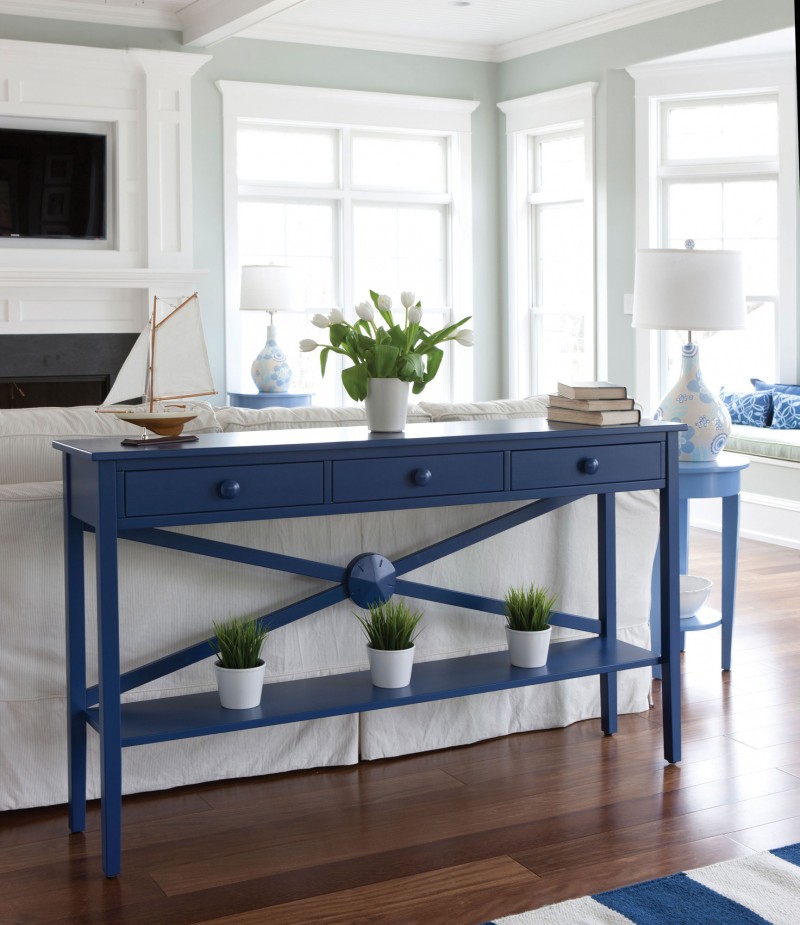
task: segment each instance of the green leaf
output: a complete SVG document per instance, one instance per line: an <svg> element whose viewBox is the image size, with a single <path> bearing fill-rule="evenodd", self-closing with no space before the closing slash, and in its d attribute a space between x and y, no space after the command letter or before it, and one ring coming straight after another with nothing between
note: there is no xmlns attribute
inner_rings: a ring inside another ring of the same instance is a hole
<svg viewBox="0 0 800 925"><path fill-rule="evenodd" d="M324 378L325 374L328 356L331 351L331 347L324 347L320 353L320 361L321 373Z"/></svg>
<svg viewBox="0 0 800 925"><path fill-rule="evenodd" d="M373 350L368 364L370 375L376 378L389 378L395 376L397 371L397 363L400 352L398 348L390 344L385 343L376 346Z"/></svg>
<svg viewBox="0 0 800 925"><path fill-rule="evenodd" d="M369 376L367 367L364 363L346 368L342 372L342 383L349 396L356 401L362 401L366 398L367 392L367 383Z"/></svg>
<svg viewBox="0 0 800 925"><path fill-rule="evenodd" d="M423 359L419 354L413 353L409 353L402 357L398 365L398 377L404 381L413 382L422 381L424 373Z"/></svg>

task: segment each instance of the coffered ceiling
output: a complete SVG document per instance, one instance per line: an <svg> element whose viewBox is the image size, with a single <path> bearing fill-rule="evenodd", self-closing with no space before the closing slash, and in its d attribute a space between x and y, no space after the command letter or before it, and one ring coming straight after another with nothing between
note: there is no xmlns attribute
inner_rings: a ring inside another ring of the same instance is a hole
<svg viewBox="0 0 800 925"><path fill-rule="evenodd" d="M64 20L170 29L181 32L183 43L203 47L233 36L493 61L501 61L575 40L714 3L720 0L0 0L0 13Z"/></svg>

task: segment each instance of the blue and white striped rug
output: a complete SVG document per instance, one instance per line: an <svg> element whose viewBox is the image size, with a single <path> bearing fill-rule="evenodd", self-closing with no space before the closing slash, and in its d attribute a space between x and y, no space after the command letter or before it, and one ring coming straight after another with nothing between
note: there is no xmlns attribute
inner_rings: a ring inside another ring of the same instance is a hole
<svg viewBox="0 0 800 925"><path fill-rule="evenodd" d="M567 901L528 912L499 919L486 925L800 925L800 843L579 899Z"/></svg>

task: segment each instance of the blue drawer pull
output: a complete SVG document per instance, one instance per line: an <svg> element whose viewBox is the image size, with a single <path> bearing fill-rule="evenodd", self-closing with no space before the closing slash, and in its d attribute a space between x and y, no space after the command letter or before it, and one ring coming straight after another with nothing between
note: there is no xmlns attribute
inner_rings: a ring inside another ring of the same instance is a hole
<svg viewBox="0 0 800 925"><path fill-rule="evenodd" d="M223 499L230 500L236 498L240 492L240 486L239 482L233 479L228 479L221 482L218 487L219 494Z"/></svg>
<svg viewBox="0 0 800 925"><path fill-rule="evenodd" d="M585 474L593 475L597 473L600 467L599 459L595 458L586 458L581 460L580 467Z"/></svg>
<svg viewBox="0 0 800 925"><path fill-rule="evenodd" d="M414 471L412 477L415 484L419 486L427 486L431 481L432 477L432 473L430 469L421 468Z"/></svg>

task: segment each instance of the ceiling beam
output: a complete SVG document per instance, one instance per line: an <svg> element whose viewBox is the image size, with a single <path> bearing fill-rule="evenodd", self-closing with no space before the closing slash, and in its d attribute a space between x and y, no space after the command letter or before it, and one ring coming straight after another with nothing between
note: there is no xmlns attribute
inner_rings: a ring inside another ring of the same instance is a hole
<svg viewBox="0 0 800 925"><path fill-rule="evenodd" d="M233 37L250 27L258 24L288 9L306 2L308 0L194 0L181 9L177 14L182 30L184 44L207 47L227 38Z"/></svg>

